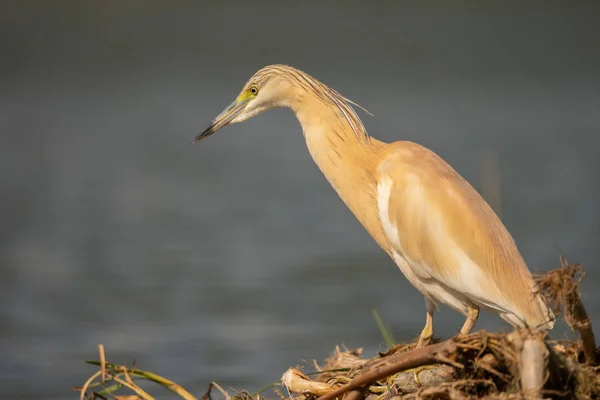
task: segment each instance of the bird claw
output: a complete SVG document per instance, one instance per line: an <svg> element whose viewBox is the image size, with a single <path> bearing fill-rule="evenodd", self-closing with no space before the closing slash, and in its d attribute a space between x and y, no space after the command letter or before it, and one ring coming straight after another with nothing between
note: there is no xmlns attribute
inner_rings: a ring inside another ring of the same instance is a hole
<svg viewBox="0 0 600 400"><path fill-rule="evenodd" d="M425 370L435 369L438 367L436 366L430 365L427 365L423 366L417 367L413 369L412 368L413 378L415 382L419 387L423 386L423 384L417 375L421 372Z"/></svg>

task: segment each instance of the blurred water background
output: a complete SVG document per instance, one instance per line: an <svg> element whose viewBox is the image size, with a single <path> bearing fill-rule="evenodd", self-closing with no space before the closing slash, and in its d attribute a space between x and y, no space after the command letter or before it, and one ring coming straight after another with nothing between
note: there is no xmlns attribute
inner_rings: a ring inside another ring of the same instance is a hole
<svg viewBox="0 0 600 400"><path fill-rule="evenodd" d="M370 110L375 116L363 116L370 134L385 141L409 139L434 149L500 208L502 216L532 270L543 271L558 266L558 248L588 269L582 293L594 321L600 321L599 266L600 254L600 94L599 7L593 2L542 1L470 2L415 1L393 2L217 2L101 1L57 2L3 1L0 12L0 399L75 398L71 387L81 383L94 370L82 362L97 357L97 343L105 344L110 361L131 362L171 378L200 395L210 380L252 391L279 378L286 368L305 359L324 358L341 342L351 348L364 346L367 356L384 347L370 310L376 307L399 341L414 338L421 330L425 317L423 300L342 204L309 157L299 125L288 110L278 110L225 130L192 149L187 143L236 95L243 84L260 66L283 62L303 69ZM464 318L444 306L436 316L436 335L453 336ZM485 313L476 328L509 330L502 320ZM552 335L565 336L563 324Z"/></svg>

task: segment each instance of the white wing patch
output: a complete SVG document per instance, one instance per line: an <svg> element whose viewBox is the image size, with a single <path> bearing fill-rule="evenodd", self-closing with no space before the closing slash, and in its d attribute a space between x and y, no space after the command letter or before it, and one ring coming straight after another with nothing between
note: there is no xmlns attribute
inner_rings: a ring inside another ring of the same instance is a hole
<svg viewBox="0 0 600 400"><path fill-rule="evenodd" d="M418 264L419 263L410 262L408 258L404 256L404 252L402 249L402 244L399 232L395 222L390 219L389 208L390 198L393 182L389 177L382 175L378 183L377 190L377 195L379 215L382 226L385 233L394 250L400 253L409 263L412 269L412 273L417 275L423 279L429 279L432 277L431 270L426 266ZM410 195L411 199L422 197L422 193L418 193L415 191L414 195ZM413 188L418 188L418 185L413 185ZM407 275L405 271L402 272Z"/></svg>
<svg viewBox="0 0 600 400"><path fill-rule="evenodd" d="M379 215L383 230L393 249L392 257L405 276L421 293L435 301L444 303L465 315L469 303L507 313L507 305L495 286L487 280L483 272L446 233L442 222L443 215L433 209L429 210L423 215L426 234L435 235L437 245L453 248L453 259L451 263L458 270L449 276L439 274L435 265L425 265L422 261L414 260L402 250L402 242L396 223L390 219L390 198L393 188L393 182L386 174L381 174L377 187L377 198ZM409 187L403 189L409 194L411 204L421 204L425 209L428 205L426 197L418 182L412 181ZM419 212L418 207L414 212ZM409 237L402 240L410 240ZM424 212L422 207L420 211Z"/></svg>
<svg viewBox="0 0 600 400"><path fill-rule="evenodd" d="M377 186L377 196L379 215L384 231L388 239L392 244L394 246L400 246L398 230L394 223L390 220L389 213L389 203L393 181L387 177L382 177Z"/></svg>

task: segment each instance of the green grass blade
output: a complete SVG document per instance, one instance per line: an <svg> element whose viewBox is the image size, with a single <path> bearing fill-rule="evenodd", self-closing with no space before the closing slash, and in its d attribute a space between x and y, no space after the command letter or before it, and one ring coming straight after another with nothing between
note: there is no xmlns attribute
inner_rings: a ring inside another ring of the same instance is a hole
<svg viewBox="0 0 600 400"><path fill-rule="evenodd" d="M395 344L395 339L394 339L390 329L384 325L383 321L380 316L377 310L373 309L372 313L374 318L383 337L385 343L388 348L392 348Z"/></svg>

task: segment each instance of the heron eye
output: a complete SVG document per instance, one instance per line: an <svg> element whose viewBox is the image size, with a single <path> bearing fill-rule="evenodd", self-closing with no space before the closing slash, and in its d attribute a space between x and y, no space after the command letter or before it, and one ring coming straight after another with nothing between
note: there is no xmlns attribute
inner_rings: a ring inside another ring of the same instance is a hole
<svg viewBox="0 0 600 400"><path fill-rule="evenodd" d="M256 86L252 86L251 88L250 86L250 90L249 88L251 94L256 95L258 92L258 88Z"/></svg>

